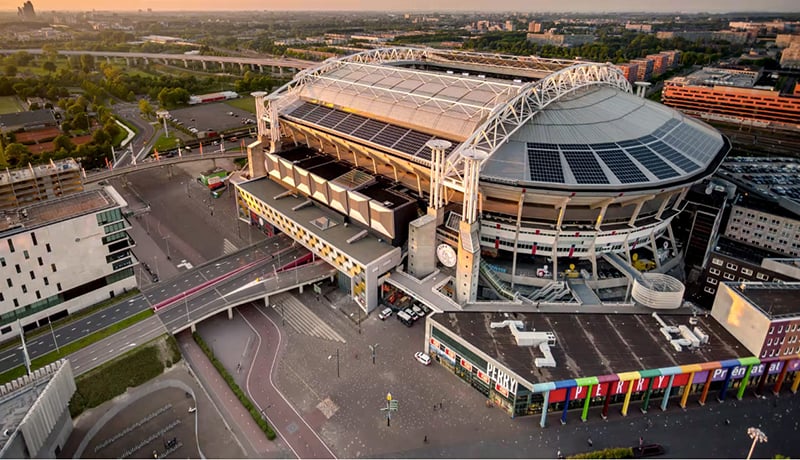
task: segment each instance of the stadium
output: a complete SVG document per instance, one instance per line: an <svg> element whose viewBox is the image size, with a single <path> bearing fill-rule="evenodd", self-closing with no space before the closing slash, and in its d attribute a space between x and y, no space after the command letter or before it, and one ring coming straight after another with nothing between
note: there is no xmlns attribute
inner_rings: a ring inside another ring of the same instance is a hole
<svg viewBox="0 0 800 460"><path fill-rule="evenodd" d="M450 295L462 306L484 299L505 299L517 302L576 302L584 305L629 299L652 308L676 308L681 300L683 284L666 274L679 265L683 254L669 227L691 185L713 174L731 147L727 139L708 125L636 94L617 66L609 64L416 48L386 48L331 59L297 74L292 81L270 94L255 92L260 142L251 145L250 180L238 186L237 200L251 222L266 222L287 233L348 276L353 295L367 312L377 306L378 290L392 268L405 262L404 272L421 279L440 269L452 275ZM288 215L311 205L357 234L339 243L326 236L325 229ZM253 181L279 184L299 204L281 213L271 202L282 198L269 187L256 194ZM380 266L347 253L367 237L375 239L371 256L382 258Z"/></svg>

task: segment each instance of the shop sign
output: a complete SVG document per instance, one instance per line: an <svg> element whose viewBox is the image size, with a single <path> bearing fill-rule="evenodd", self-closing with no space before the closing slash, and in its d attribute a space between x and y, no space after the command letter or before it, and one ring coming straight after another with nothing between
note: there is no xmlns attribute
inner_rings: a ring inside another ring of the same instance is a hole
<svg viewBox="0 0 800 460"><path fill-rule="evenodd" d="M445 353L450 359L451 360L455 362L456 358L456 353L452 350L448 348L450 347L445 347L444 353L445 351Z"/></svg>
<svg viewBox="0 0 800 460"><path fill-rule="evenodd" d="M462 368L466 369L466 370L471 372L472 370L472 366L469 362L462 358L460 360L460 364Z"/></svg>
<svg viewBox="0 0 800 460"><path fill-rule="evenodd" d="M495 385L495 391L501 394L505 397L507 398L509 395L509 393L507 389L502 386L498 383L496 384Z"/></svg>
<svg viewBox="0 0 800 460"><path fill-rule="evenodd" d="M430 343L434 349L439 349L440 344L438 340L432 337L430 339Z"/></svg>
<svg viewBox="0 0 800 460"><path fill-rule="evenodd" d="M800 360L793 360L789 362L789 367L787 371L788 372L792 372L797 371L800 367Z"/></svg>
<svg viewBox="0 0 800 460"><path fill-rule="evenodd" d="M784 362L782 361L774 361L767 363L761 363L757 365L754 365L750 375L753 377L758 377L764 374L765 371L768 374L775 374L780 372L783 366Z"/></svg>
<svg viewBox="0 0 800 460"><path fill-rule="evenodd" d="M490 379L488 375L480 370L477 370L477 377L483 381L487 384L491 383L490 382Z"/></svg>
<svg viewBox="0 0 800 460"><path fill-rule="evenodd" d="M487 373L491 379L493 381L497 384L503 386L506 390L516 394L517 390L517 383L515 379L511 377L501 370L492 364L491 362L487 362Z"/></svg>

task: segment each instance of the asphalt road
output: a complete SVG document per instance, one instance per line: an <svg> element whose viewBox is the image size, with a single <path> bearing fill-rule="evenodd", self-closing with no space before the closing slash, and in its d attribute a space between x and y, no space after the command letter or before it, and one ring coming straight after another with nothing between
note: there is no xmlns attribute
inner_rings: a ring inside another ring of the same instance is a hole
<svg viewBox="0 0 800 460"><path fill-rule="evenodd" d="M138 131L131 141L130 145L133 149L134 154L137 156L137 161L143 158L141 155L149 140L151 145L156 139L155 134L157 129L147 121L142 118L138 107L138 103L118 103L113 106L114 113L117 117L129 122L137 127ZM117 166L124 166L131 163L130 155L123 152L118 158Z"/></svg>
<svg viewBox="0 0 800 460"><path fill-rule="evenodd" d="M246 248L203 265L181 273L175 277L149 287L140 294L121 303L101 310L79 320L54 329L52 334L44 334L26 343L31 360L55 349L54 336L60 347L153 306L165 300L176 296L187 290L253 262L260 260L265 264L264 258L268 256L268 252L263 249L265 242L254 247ZM23 364L23 360L20 346L0 352L0 373ZM288 237L281 235L267 241L273 244L277 242L281 246L288 244ZM262 269L259 273L272 270L271 265Z"/></svg>

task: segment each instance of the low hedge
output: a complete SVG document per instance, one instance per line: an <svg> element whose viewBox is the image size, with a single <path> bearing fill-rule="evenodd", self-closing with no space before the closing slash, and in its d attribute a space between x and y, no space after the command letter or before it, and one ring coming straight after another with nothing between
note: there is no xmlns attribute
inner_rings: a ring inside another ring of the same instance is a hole
<svg viewBox="0 0 800 460"><path fill-rule="evenodd" d="M588 452L573 455L568 457L570 459L613 459L634 458L633 449L629 447L627 448L610 448Z"/></svg>
<svg viewBox="0 0 800 460"><path fill-rule="evenodd" d="M220 361L216 358L211 350L206 344L202 338L197 332L193 332L192 335L195 341L200 347L226 382L229 387L249 413L253 419L266 435L269 440L274 440L276 436L274 431L262 416L246 394L241 389L227 370Z"/></svg>

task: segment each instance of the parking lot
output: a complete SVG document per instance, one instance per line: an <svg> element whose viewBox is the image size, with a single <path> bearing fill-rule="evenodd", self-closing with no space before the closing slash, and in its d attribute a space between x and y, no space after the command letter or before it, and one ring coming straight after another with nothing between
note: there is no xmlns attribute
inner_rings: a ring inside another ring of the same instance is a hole
<svg viewBox="0 0 800 460"><path fill-rule="evenodd" d="M230 130L247 126L254 127L254 123L247 124L243 121L250 120L254 120L253 114L222 102L202 104L170 111L171 120L176 123L189 130L194 127L198 132L204 131L223 132Z"/></svg>

